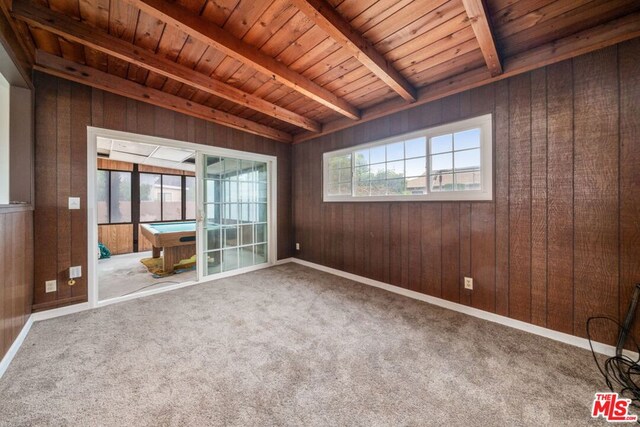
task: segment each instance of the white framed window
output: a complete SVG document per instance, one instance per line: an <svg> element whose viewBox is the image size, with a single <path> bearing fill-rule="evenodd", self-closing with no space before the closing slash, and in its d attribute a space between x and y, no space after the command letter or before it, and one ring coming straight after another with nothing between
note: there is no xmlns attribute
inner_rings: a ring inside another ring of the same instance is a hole
<svg viewBox="0 0 640 427"><path fill-rule="evenodd" d="M491 200L493 187L492 152L492 115L488 114L339 150L323 154L323 193L325 202L438 200L442 201Z"/></svg>

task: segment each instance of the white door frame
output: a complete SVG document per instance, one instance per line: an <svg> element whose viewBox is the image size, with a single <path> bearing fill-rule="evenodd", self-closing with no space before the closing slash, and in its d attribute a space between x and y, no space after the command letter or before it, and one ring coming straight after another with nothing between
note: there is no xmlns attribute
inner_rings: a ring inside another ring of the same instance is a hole
<svg viewBox="0 0 640 427"><path fill-rule="evenodd" d="M269 191L268 198L268 262L263 264L225 272L206 278L207 282L272 266L277 262L277 157L217 147L171 139L88 126L87 131L87 203L88 250L87 267L87 279L88 301L89 308L93 308L164 292L200 283L202 282L201 268L197 268L198 274L197 280L168 286L156 289L150 289L123 296L101 301L98 300L98 240L97 203L95 190L97 175L97 138L101 137L178 148L190 149L200 153L216 156L265 162L268 166ZM197 210L201 210L202 197L200 177L196 177ZM197 239L196 244L198 254L202 244L201 239Z"/></svg>

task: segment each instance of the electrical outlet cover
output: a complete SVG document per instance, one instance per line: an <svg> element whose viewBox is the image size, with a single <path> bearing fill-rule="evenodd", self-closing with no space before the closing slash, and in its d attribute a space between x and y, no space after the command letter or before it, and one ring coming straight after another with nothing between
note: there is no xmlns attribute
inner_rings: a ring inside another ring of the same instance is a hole
<svg viewBox="0 0 640 427"><path fill-rule="evenodd" d="M465 277L464 280L464 285L465 289L472 290L473 290L473 279L469 277Z"/></svg>
<svg viewBox="0 0 640 427"><path fill-rule="evenodd" d="M81 266L74 266L69 268L69 278L78 278L82 276L82 273Z"/></svg>
<svg viewBox="0 0 640 427"><path fill-rule="evenodd" d="M45 291L46 293L55 292L57 289L57 281L55 280L50 280L45 282Z"/></svg>

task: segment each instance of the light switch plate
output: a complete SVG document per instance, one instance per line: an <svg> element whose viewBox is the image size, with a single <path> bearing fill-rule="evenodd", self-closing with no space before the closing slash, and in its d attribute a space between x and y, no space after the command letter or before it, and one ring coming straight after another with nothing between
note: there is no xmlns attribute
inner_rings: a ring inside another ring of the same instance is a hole
<svg viewBox="0 0 640 427"><path fill-rule="evenodd" d="M57 281L55 280L50 280L45 282L45 291L46 293L55 292L57 289Z"/></svg>
<svg viewBox="0 0 640 427"><path fill-rule="evenodd" d="M81 266L73 266L69 268L69 277L70 279L74 278L78 278L82 276L82 273Z"/></svg>
<svg viewBox="0 0 640 427"><path fill-rule="evenodd" d="M81 209L80 208L80 198L78 197L69 197L68 202L68 209L73 210Z"/></svg>

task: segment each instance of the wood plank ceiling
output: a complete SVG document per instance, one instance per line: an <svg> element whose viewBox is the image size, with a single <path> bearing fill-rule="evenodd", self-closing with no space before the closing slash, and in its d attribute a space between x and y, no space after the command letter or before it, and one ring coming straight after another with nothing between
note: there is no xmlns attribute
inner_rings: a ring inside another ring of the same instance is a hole
<svg viewBox="0 0 640 427"><path fill-rule="evenodd" d="M25 46L32 46L36 69L262 135L282 141L300 141L427 100L540 66L640 35L640 1L631 0L333 0L64 0L1 0L3 11L12 10L15 28Z"/></svg>

